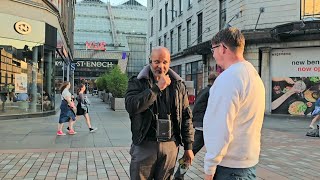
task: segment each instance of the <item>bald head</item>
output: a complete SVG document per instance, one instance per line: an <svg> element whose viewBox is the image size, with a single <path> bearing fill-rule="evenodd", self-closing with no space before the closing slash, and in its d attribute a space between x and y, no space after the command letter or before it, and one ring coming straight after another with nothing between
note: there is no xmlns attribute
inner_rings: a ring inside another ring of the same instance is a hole
<svg viewBox="0 0 320 180"><path fill-rule="evenodd" d="M150 64L151 70L153 74L156 78L160 77L162 75L167 74L167 73L169 69L171 60L170 59L170 52L167 48L160 46L159 46L152 49L151 58Z"/></svg>
<svg viewBox="0 0 320 180"><path fill-rule="evenodd" d="M153 60L153 58L157 58L159 56L164 56L167 58L165 59L170 61L170 52L166 47L160 46L156 46L158 47L154 47L152 50L151 55L151 60Z"/></svg>

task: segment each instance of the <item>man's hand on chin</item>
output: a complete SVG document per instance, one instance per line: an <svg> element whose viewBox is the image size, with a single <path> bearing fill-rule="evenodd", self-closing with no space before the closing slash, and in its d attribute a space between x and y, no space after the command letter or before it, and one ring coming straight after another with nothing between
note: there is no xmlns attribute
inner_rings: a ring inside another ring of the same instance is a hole
<svg viewBox="0 0 320 180"><path fill-rule="evenodd" d="M213 175L209 175L205 174L204 180L213 180Z"/></svg>

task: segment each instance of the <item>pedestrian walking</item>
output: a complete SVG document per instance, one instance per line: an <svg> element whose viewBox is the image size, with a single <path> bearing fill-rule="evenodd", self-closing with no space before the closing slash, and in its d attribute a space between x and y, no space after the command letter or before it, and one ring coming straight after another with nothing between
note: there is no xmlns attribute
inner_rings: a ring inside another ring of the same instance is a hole
<svg viewBox="0 0 320 180"><path fill-rule="evenodd" d="M86 86L83 84L81 84L78 88L77 93L77 98L76 98L78 103L77 106L77 120L82 116L84 116L86 121L86 123L89 129L89 132L94 132L99 128L93 127L91 125L91 120L89 114L89 107L90 103L86 95L84 95L85 89L86 91Z"/></svg>
<svg viewBox="0 0 320 180"><path fill-rule="evenodd" d="M125 98L126 109L129 114L131 122L132 142L130 153L131 157L130 170L130 176L131 180L149 179L172 179L175 165L178 153L179 144L184 146L184 158L187 163L191 164L194 157L192 150L193 136L194 136L191 110L189 105L186 87L181 77L170 69L170 53L168 49L164 47L157 47L152 50L150 64L145 66L137 76L130 78Z"/></svg>
<svg viewBox="0 0 320 180"><path fill-rule="evenodd" d="M71 98L72 95L71 94L69 91L71 85L70 84L68 81L63 83L60 89L61 95L61 99L62 101L60 107L60 114L58 127L57 136L66 135L62 130L64 122L69 122L69 129L68 134L72 135L76 134L76 133L73 128L73 125L76 119L76 115L75 114L76 108L74 102Z"/></svg>
<svg viewBox="0 0 320 180"><path fill-rule="evenodd" d="M212 39L212 52L217 64L225 70L218 76L209 93L208 105L205 113L203 125L204 141L207 151L205 155L204 164L205 180L211 180L214 178L216 180L256 179L256 169L255 167L259 160L261 137L261 131L265 109L265 89L262 80L253 65L244 59L243 52L244 54L245 39L242 33L237 28L231 27L219 31Z"/></svg>
<svg viewBox="0 0 320 180"><path fill-rule="evenodd" d="M192 150L193 152L195 156L197 152L201 150L204 145L203 132L203 120L205 112L207 107L207 103L209 96L209 91L217 76L213 73L211 73L208 77L208 83L207 87L206 87L198 93L195 104L194 103L193 113L193 117L192 119L195 130L194 141ZM178 168L174 176L174 180L183 180L186 172L181 172L180 168Z"/></svg>
<svg viewBox="0 0 320 180"><path fill-rule="evenodd" d="M312 111L312 116L314 116L314 117L311 122L309 126L311 129L315 129L314 124L314 123L320 119L320 94L319 92L318 97L319 97L315 103L315 108L313 112Z"/></svg>

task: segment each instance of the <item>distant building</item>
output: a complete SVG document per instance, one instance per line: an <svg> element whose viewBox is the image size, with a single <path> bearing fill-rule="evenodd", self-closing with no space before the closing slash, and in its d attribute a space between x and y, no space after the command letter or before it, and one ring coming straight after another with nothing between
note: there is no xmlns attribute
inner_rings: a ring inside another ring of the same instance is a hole
<svg viewBox="0 0 320 180"><path fill-rule="evenodd" d="M105 3L99 0L82 0L76 4L75 9L76 18L75 21L74 46L75 50L74 55L74 63L76 63L75 71L74 72L75 84L85 81L91 83L98 77L114 65L119 64L123 72L127 72L129 76L136 74L140 71L145 63L146 57L145 53L146 47L147 19L147 8L134 0L124 1L119 5L115 6L111 6L110 3ZM58 62L56 65L61 66Z"/></svg>

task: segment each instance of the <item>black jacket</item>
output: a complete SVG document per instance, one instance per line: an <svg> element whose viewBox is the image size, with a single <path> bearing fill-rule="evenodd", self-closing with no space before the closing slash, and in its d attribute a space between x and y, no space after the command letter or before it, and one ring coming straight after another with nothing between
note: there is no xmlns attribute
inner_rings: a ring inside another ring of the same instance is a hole
<svg viewBox="0 0 320 180"><path fill-rule="evenodd" d="M198 93L195 104L194 103L193 114L193 123L194 127L203 127L203 120L207 106L207 104L209 96L209 91L212 85L209 85L203 89Z"/></svg>
<svg viewBox="0 0 320 180"><path fill-rule="evenodd" d="M150 65L144 67L137 77L131 77L128 83L128 88L125 97L125 103L126 109L129 114L131 122L132 140L134 145L139 145L145 138L146 134L150 128L151 122L154 118L154 114L152 108L158 94L160 93L160 89L154 84L152 82L149 76L150 70ZM174 103L171 110L171 116L173 124L173 129L174 133L179 135L175 137L179 144L183 145L185 150L191 150L194 137L194 133L192 121L192 115L188 100L187 91L185 85L180 76L173 71L170 68L168 73L170 77L174 92L170 92L170 97L171 95Z"/></svg>

